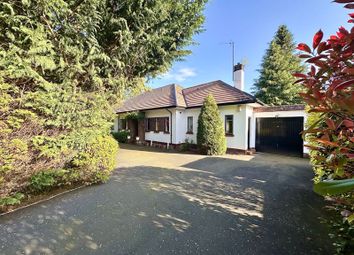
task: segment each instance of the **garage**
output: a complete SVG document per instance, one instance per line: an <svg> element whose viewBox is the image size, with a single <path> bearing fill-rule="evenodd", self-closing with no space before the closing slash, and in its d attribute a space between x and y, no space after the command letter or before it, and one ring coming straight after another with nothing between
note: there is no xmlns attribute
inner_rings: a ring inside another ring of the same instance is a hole
<svg viewBox="0 0 354 255"><path fill-rule="evenodd" d="M256 151L281 154L295 156L303 157L303 140L300 133L303 131L304 121L304 117L257 117L256 120Z"/></svg>

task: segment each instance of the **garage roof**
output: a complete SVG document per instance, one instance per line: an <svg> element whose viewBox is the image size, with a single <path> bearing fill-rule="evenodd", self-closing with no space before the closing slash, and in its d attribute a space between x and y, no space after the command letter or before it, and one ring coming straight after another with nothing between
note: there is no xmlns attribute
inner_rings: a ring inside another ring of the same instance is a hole
<svg viewBox="0 0 354 255"><path fill-rule="evenodd" d="M289 105L271 106L266 106L258 107L254 108L254 112L267 112L284 111L294 111L301 110L301 111L305 110L305 105L300 104L296 104L294 105Z"/></svg>

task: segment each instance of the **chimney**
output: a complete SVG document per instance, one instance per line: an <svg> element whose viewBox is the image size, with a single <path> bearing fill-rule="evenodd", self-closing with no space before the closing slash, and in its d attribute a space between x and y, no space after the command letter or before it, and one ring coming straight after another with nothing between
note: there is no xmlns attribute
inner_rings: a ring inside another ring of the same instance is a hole
<svg viewBox="0 0 354 255"><path fill-rule="evenodd" d="M239 63L235 65L233 69L233 74L234 86L242 91L244 91L244 65L240 63Z"/></svg>

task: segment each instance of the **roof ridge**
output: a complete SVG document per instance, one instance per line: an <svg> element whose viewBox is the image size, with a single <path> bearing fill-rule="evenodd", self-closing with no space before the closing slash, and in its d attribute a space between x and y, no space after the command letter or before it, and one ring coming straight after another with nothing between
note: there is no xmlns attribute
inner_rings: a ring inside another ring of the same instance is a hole
<svg viewBox="0 0 354 255"><path fill-rule="evenodd" d="M177 94L176 88L176 84L173 84L174 97L175 105L177 106L178 105Z"/></svg>
<svg viewBox="0 0 354 255"><path fill-rule="evenodd" d="M205 83L198 84L187 88L185 88L181 91L193 89L203 86L208 86L213 84L214 83L219 82L223 82L220 80L216 80L212 81Z"/></svg>
<svg viewBox="0 0 354 255"><path fill-rule="evenodd" d="M175 105L177 106L181 106L184 107L188 104L186 104L186 100L183 92L183 87L181 85L175 84L174 85L175 101ZM182 103L182 102L179 102L178 98L179 98L177 91L177 88L181 88L180 89L182 95L183 103L183 106L182 104L178 104L181 103Z"/></svg>

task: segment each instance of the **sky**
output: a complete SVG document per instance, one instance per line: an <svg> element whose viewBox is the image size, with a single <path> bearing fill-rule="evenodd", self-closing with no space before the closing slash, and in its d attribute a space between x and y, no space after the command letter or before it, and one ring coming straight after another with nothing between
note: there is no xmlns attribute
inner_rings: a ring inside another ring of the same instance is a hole
<svg viewBox="0 0 354 255"><path fill-rule="evenodd" d="M175 83L187 87L215 80L222 80L232 85L232 55L231 47L227 42L234 41L235 45L235 63L240 62L245 64L245 91L250 92L255 79L257 79L259 74L257 70L260 68L262 58L279 25L285 24L293 34L296 43L305 42L311 46L313 35L321 28L326 38L335 33L340 26L351 28L347 23L349 10L344 9L342 5L334 3L330 0L214 0L210 0L204 11L205 18L204 31L194 36L195 45L188 47L192 52L184 61L175 62L169 72L149 81L148 85L153 88Z"/></svg>

